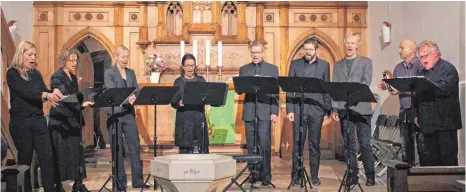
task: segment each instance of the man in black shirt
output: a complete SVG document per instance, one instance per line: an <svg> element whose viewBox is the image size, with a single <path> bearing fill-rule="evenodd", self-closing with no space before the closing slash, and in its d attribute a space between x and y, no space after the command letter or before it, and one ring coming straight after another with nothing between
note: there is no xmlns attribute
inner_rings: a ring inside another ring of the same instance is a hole
<svg viewBox="0 0 466 192"><path fill-rule="evenodd" d="M250 182L262 181L262 185L266 186L271 184L272 175L271 170L271 122L275 124L278 120L278 96L273 94L261 95L257 95L257 117L258 124L256 128L255 120L256 116L255 109L255 95L251 94L246 94L244 100L242 119L245 123L246 131L246 140L248 153L253 155L255 147L263 158L263 162L257 166L260 167L260 171L256 172L255 180L251 178ZM251 63L246 64L240 68L239 76L256 76L254 75L277 77L279 76L278 67L263 60L264 46L260 41L256 40L251 43L250 50L252 61ZM256 136L258 146L254 146L254 136ZM257 129L257 135L253 134L255 129Z"/></svg>
<svg viewBox="0 0 466 192"><path fill-rule="evenodd" d="M327 94L317 93L304 93L303 110L303 115L300 115L301 93L291 93L291 92L287 94L287 116L289 120L293 122L293 149L292 160L292 180L298 169L299 163L298 159L299 155L300 145L303 145L307 134L308 132L309 157L309 161L312 184L317 186L321 184L320 180L318 176L320 160L320 150L321 130L324 118L329 116L331 111L331 102L330 98ZM303 47L305 54L302 58L292 61L289 72L289 77L312 77L320 79L326 82L330 82L330 70L329 63L317 57L318 40L312 38L307 40L303 43ZM300 118L303 117L303 134L301 139L303 143L299 144L300 122ZM299 179L292 182L297 185L300 184ZM300 149L304 149L304 146Z"/></svg>
<svg viewBox="0 0 466 192"><path fill-rule="evenodd" d="M425 77L440 87L442 90L433 90L429 92L423 92L417 93L417 117L415 121L419 126L424 138L424 149L422 152L426 159L425 166L458 166L458 150L457 131L462 128L461 115L459 97L459 77L456 68L450 63L440 58L441 56L440 50L435 42L426 40L418 46L418 56L424 67L419 74Z"/></svg>

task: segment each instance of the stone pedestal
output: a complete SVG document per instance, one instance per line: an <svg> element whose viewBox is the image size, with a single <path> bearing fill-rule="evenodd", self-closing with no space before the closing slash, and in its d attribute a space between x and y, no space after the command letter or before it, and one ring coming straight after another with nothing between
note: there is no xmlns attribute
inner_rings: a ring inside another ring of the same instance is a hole
<svg viewBox="0 0 466 192"><path fill-rule="evenodd" d="M186 191L195 192L204 192L221 191L236 173L236 161L229 156L213 154L178 154L176 155L171 155L155 157L151 162L151 175L155 175L160 185L163 187L164 191L177 192L182 192Z"/></svg>

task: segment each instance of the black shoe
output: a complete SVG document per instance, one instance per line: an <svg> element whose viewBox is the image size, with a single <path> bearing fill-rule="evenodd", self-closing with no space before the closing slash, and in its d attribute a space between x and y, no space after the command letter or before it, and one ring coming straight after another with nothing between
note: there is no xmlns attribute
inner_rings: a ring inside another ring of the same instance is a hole
<svg viewBox="0 0 466 192"><path fill-rule="evenodd" d="M134 185L131 187L136 188L149 188L152 186L148 185L142 184L144 185Z"/></svg>
<svg viewBox="0 0 466 192"><path fill-rule="evenodd" d="M375 184L375 176L371 175L372 176L365 176L367 177L366 182L366 186L374 186Z"/></svg>
<svg viewBox="0 0 466 192"><path fill-rule="evenodd" d="M320 186L321 182L319 178L317 177L312 177L311 181L312 185L316 186Z"/></svg>
<svg viewBox="0 0 466 192"><path fill-rule="evenodd" d="M260 183L264 186L270 185L271 183L271 176L270 175L266 175L262 177L264 178L261 179L262 183Z"/></svg>

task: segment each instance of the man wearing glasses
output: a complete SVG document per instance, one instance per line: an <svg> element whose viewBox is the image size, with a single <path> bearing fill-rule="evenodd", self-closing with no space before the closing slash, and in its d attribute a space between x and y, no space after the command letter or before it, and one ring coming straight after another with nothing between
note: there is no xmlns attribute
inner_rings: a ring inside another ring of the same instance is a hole
<svg viewBox="0 0 466 192"><path fill-rule="evenodd" d="M419 126L424 138L424 148L422 152L425 159L425 166L458 166L458 150L457 131L462 128L461 115L459 97L459 77L456 68L450 63L440 58L441 54L439 48L435 42L427 40L421 43L418 47L418 55L421 62L424 66L419 75L424 76L431 81L439 86L442 89L429 92L423 92L417 93L417 115L415 122Z"/></svg>
<svg viewBox="0 0 466 192"><path fill-rule="evenodd" d="M256 180L250 180L249 182L255 183L257 181L262 181L262 185L266 186L271 184L271 120L274 124L278 119L278 95L258 95L258 104L257 109L258 119L257 136L259 147L257 148L259 153L263 158L263 162L259 167L261 168L256 171ZM245 65L240 68L239 76L256 76L254 75L277 77L279 76L278 67L263 61L263 55L264 47L262 43L256 40L251 43L250 50L252 62ZM246 94L244 99L242 119L245 123L246 131L247 148L249 154L253 154L254 145L255 115L255 95L250 94ZM254 165L250 164L250 169L251 171Z"/></svg>
<svg viewBox="0 0 466 192"><path fill-rule="evenodd" d="M309 160L311 179L312 184L318 186L321 184L318 175L320 160L320 148L321 130L324 118L330 115L331 107L331 102L330 98L327 94L317 93L304 93L303 110L303 126L304 128L302 138L299 138L300 128L300 114L301 94L297 93L287 93L287 116L290 121L293 122L293 138L292 171L291 178L296 174L299 164L299 153L300 145L303 145L306 137L306 132L308 134L309 156ZM317 57L318 40L310 38L303 43L304 56L302 58L292 61L289 72L289 77L311 77L320 79L326 82L330 82L330 70L329 63ZM300 178L293 180L293 185L299 185ZM299 143L300 139L303 143Z"/></svg>

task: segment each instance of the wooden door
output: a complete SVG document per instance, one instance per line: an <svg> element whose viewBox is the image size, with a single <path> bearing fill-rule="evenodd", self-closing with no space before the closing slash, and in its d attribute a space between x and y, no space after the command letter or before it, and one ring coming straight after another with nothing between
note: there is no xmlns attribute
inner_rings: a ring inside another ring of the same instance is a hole
<svg viewBox="0 0 466 192"><path fill-rule="evenodd" d="M94 83L94 77L92 57L91 57L90 53L84 53L80 55L77 75L79 87L81 89L93 87ZM83 129L82 139L84 143L84 147L86 147L94 144L94 130L93 113L93 109L89 108L85 108L83 112L84 119L85 121L85 125ZM85 96L84 100L89 102L90 98Z"/></svg>
<svg viewBox="0 0 466 192"><path fill-rule="evenodd" d="M339 128L338 123L334 121L330 117L323 121L320 146L322 159L334 159L335 155L335 149L339 142L338 141ZM286 156L290 155L293 147L293 132L292 123L286 119L283 124L281 140L281 149L282 155ZM333 64L336 62L333 58L329 50L322 45L319 45L317 52L318 58L322 59L330 63L330 78L332 78L333 70ZM298 59L304 56L304 52L301 44L301 46L298 51L292 56L292 60ZM306 138L306 142L304 146L304 150L307 151L308 150L307 137ZM281 112L285 115L286 111L284 108Z"/></svg>

